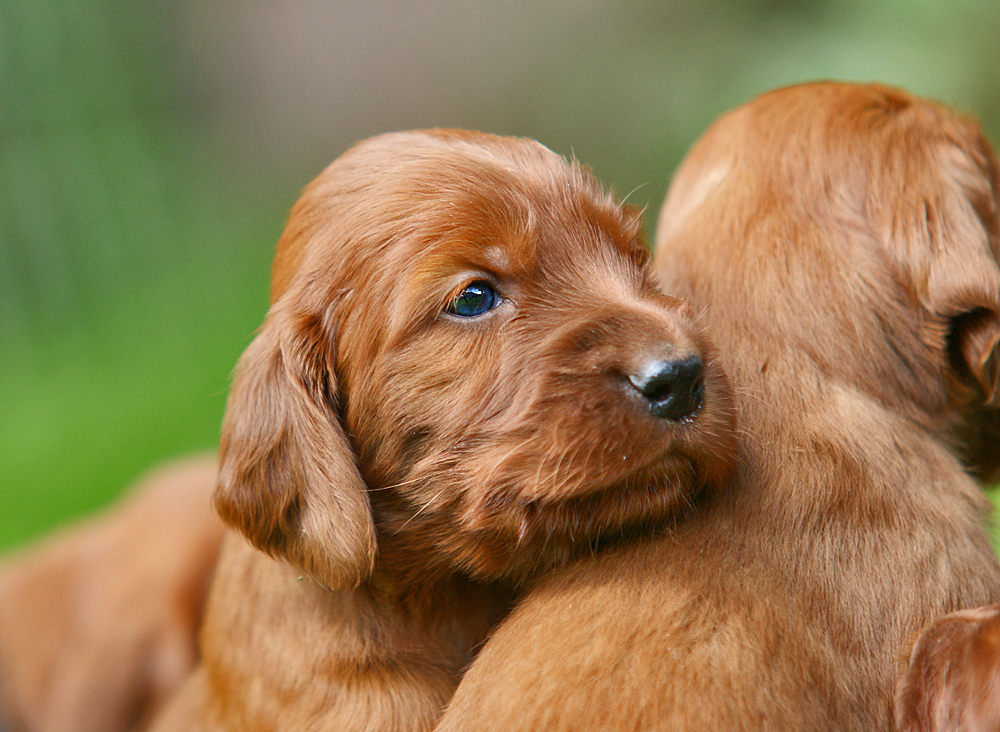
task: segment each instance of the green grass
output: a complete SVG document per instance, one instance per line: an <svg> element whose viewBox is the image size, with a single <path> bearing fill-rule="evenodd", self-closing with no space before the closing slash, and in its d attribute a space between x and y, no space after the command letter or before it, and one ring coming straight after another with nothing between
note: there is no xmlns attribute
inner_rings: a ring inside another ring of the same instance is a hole
<svg viewBox="0 0 1000 732"><path fill-rule="evenodd" d="M0 363L0 547L16 544L70 517L106 503L129 481L151 464L173 455L216 445L231 369L265 313L271 236L246 243L226 236L201 222L178 239L201 251L186 268L141 270L144 286L127 286L105 301L99 296L67 302L64 307L78 309L57 326L37 330L3 352Z"/></svg>

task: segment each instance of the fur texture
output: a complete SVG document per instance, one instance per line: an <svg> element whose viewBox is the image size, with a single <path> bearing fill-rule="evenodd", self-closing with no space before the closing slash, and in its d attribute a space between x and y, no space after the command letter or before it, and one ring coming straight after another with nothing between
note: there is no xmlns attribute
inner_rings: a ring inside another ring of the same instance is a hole
<svg viewBox="0 0 1000 732"><path fill-rule="evenodd" d="M997 476L997 342L1000 331L1000 288L997 160L975 123L894 88L818 82L771 92L718 120L694 147L675 176L660 219L655 258L666 290L701 309L734 385L740 431L738 468L731 483L706 493L699 506L674 533L571 566L537 586L498 629L465 676L438 730L471 730L891 730L895 684L910 642L928 621L949 611L1000 600L1000 572L984 527L989 504L967 469L984 479Z"/></svg>
<svg viewBox="0 0 1000 732"><path fill-rule="evenodd" d="M685 305L660 293L638 234L638 218L604 193L588 173L532 141L441 130L384 135L359 144L333 163L305 192L292 211L274 258L271 312L237 366L223 429L216 507L235 532L224 546L202 633L203 663L156 730L423 730L432 727L474 651L524 583L571 558L680 516L700 489L717 490L730 473L735 441L730 393L712 350Z"/></svg>
<svg viewBox="0 0 1000 732"><path fill-rule="evenodd" d="M144 728L195 667L197 660L196 634L225 529L209 505L217 474L215 457L188 458L158 469L137 484L116 506L101 515L4 560L0 568L0 714L10 732L129 732Z"/></svg>

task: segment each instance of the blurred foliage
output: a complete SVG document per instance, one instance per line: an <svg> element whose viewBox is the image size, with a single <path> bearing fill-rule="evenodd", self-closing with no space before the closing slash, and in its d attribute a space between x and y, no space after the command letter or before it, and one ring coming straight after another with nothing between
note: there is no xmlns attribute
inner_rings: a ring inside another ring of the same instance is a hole
<svg viewBox="0 0 1000 732"><path fill-rule="evenodd" d="M130 3L69 0L14 0L0 5L0 344L0 546L20 541L61 520L107 501L143 468L168 455L210 446L215 442L231 367L264 312L271 241L281 216L278 206L267 215L254 207L222 217L224 208L186 130L193 121L171 86L168 48L163 35L176 21L162 13L141 13Z"/></svg>
<svg viewBox="0 0 1000 732"><path fill-rule="evenodd" d="M215 445L230 370L265 312L269 260L285 214L299 187L353 140L392 128L449 125L531 136L592 166L597 175L654 216L671 171L700 132L718 114L769 88L811 78L881 79L945 101L977 116L995 142L1000 131L1000 6L992 0L666 0L532 0L506 15L491 15L472 1L439 0L421 26L400 21L383 33L379 24L423 5L374 1L372 43L358 44L356 64L321 67L318 74L361 73L387 55L395 60L382 71L382 94L362 77L341 85L352 93L322 103L320 87L282 81L281 75L225 74L273 35L232 20L251 12L277 26L293 6L317 7L308 0L259 0L242 6L218 0L128 3L123 0L0 0L0 547L17 543L67 518L105 503L144 468L166 456ZM280 98L274 123L257 123L255 101ZM408 38L413 53L395 58L392 44ZM302 51L297 47L276 51L279 61ZM281 28L294 39L308 29ZM324 16L338 23L338 3Z"/></svg>

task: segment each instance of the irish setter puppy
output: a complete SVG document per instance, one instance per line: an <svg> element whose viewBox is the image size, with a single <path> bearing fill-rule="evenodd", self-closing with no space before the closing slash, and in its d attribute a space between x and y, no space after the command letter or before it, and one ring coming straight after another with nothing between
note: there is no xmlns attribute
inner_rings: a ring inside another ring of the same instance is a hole
<svg viewBox="0 0 1000 732"><path fill-rule="evenodd" d="M655 257L666 290L700 308L734 386L740 434L736 474L727 486L710 486L697 509L671 534L579 563L539 584L496 632L465 675L439 730L892 730L894 688L910 641L921 626L943 613L1000 599L1000 571L983 524L989 505L973 476L996 476L1000 452L986 437L996 434L1000 321L1000 227L996 158L975 123L897 89L818 82L772 92L719 119L693 148L675 176L661 216Z"/></svg>
<svg viewBox="0 0 1000 732"><path fill-rule="evenodd" d="M441 130L384 135L359 144L328 167L295 204L279 244L273 270L271 309L258 335L239 360L223 427L216 508L235 532L226 540L206 610L200 667L154 728L158 730L426 730L433 726L480 642L508 609L513 591L541 573L613 540L681 517L696 491L719 489L730 470L735 440L730 395L713 351L685 305L658 290L634 213L623 209L584 171L533 141Z"/></svg>
<svg viewBox="0 0 1000 732"><path fill-rule="evenodd" d="M0 566L0 728L14 732L130 732L145 728L152 716L176 691L197 664L196 635L225 526L211 510L210 500L216 477L216 457L186 458L158 469L135 485L112 509L3 560Z"/></svg>

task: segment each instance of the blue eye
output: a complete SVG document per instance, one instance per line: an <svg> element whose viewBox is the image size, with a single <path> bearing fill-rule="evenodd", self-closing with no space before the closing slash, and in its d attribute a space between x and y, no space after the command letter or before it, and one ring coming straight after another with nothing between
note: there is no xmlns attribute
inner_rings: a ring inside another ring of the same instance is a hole
<svg viewBox="0 0 1000 732"><path fill-rule="evenodd" d="M500 301L500 297L488 283L481 281L476 281L464 288L447 308L447 312L460 317L469 318L480 316L497 306Z"/></svg>

